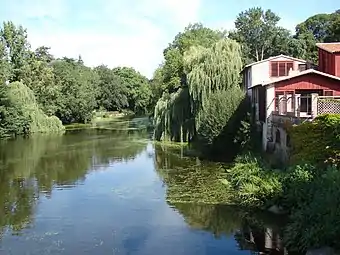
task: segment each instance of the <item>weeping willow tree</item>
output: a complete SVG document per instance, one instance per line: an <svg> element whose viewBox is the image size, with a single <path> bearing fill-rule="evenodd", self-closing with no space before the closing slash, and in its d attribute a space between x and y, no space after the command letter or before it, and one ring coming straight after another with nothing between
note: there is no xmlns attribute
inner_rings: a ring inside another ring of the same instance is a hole
<svg viewBox="0 0 340 255"><path fill-rule="evenodd" d="M27 86L22 83L18 82L12 82L7 88L8 101L8 105L10 105L19 111L26 121L23 133L35 133L39 132L41 133L52 132L56 132L63 131L64 128L61 122L57 117L53 116L48 116L40 109L38 104L35 98L33 91L28 88Z"/></svg>
<svg viewBox="0 0 340 255"><path fill-rule="evenodd" d="M154 135L156 140L160 140L177 141L185 142L190 140L194 133L193 125L192 124L194 120L193 116L191 112L190 103L190 97L188 87L184 87L179 89L174 93L164 93L157 103L155 109L154 117L155 125L155 131Z"/></svg>
<svg viewBox="0 0 340 255"><path fill-rule="evenodd" d="M174 93L170 94L164 94L157 104L155 110L155 139L160 140L183 141L192 140L192 138L199 138L205 144L212 144L221 133L236 112L241 102L244 98L244 93L240 88L239 84L242 65L240 45L235 41L228 39L222 39L208 48L200 46L191 47L188 51L184 53L183 62L186 81L182 87Z"/></svg>

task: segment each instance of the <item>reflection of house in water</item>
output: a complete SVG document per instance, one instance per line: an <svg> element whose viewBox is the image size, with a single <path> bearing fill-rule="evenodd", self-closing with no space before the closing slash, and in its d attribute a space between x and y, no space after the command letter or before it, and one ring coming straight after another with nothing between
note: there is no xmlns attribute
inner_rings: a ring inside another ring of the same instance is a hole
<svg viewBox="0 0 340 255"><path fill-rule="evenodd" d="M235 236L239 244L239 248L242 250L251 250L255 252L254 254L267 254L284 255L288 254L287 250L283 246L281 238L279 234L279 230L268 226L262 228L248 225L244 225L243 227Z"/></svg>

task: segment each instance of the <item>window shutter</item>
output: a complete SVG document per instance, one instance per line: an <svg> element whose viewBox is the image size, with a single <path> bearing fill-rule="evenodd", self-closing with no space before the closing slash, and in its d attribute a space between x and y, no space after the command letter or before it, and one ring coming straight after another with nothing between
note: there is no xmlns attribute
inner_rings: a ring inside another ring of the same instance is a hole
<svg viewBox="0 0 340 255"><path fill-rule="evenodd" d="M279 76L285 76L286 74L286 63L282 62L284 63L279 63Z"/></svg>
<svg viewBox="0 0 340 255"><path fill-rule="evenodd" d="M272 62L271 65L271 76L273 77L277 77L278 75L278 62Z"/></svg>

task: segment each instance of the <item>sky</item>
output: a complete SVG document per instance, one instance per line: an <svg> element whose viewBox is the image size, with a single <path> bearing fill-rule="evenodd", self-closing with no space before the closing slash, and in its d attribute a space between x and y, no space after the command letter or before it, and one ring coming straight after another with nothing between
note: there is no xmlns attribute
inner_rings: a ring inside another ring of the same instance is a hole
<svg viewBox="0 0 340 255"><path fill-rule="evenodd" d="M252 7L261 7L265 9L270 9L281 17L280 25L293 31L296 25L312 15L319 13L330 13L340 8L339 0L287 0L283 1L271 0L8 0L0 0L1 4L0 13L0 21L11 21L26 28L28 32L28 39L32 47L46 46L51 47L51 53L58 58L64 56L77 58L80 54L86 65L93 66L104 64L110 67L123 66L133 67L147 77L151 78L154 71L163 61L163 50L173 39L178 32L182 31L189 23L200 22L209 27L216 28L233 29L234 21L239 13Z"/></svg>

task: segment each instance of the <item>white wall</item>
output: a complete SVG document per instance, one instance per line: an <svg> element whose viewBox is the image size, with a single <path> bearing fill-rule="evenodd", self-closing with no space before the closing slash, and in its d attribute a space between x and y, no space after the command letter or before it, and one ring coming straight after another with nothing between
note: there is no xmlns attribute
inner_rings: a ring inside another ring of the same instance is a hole
<svg viewBox="0 0 340 255"><path fill-rule="evenodd" d="M248 69L251 69L251 79L248 83L252 85L251 86L262 84L271 80L273 80L277 79L277 77L271 78L270 75L270 60L255 64ZM283 57L279 57L272 60L273 61L291 61L291 59ZM294 61L294 70L298 70L298 64L304 64L304 62L300 61Z"/></svg>
<svg viewBox="0 0 340 255"><path fill-rule="evenodd" d="M275 109L275 86L273 84L266 86L266 110L266 118L268 118Z"/></svg>
<svg viewBox="0 0 340 255"><path fill-rule="evenodd" d="M272 113L275 109L275 100L274 102L275 96L275 87L273 84L266 86L266 121L263 125L263 139L262 143L263 145L263 149L266 150L267 146L268 139L272 136L272 120L271 115Z"/></svg>
<svg viewBox="0 0 340 255"><path fill-rule="evenodd" d="M269 80L269 61L267 61L260 63L256 64L251 67L252 75L251 86L255 86L261 84Z"/></svg>

